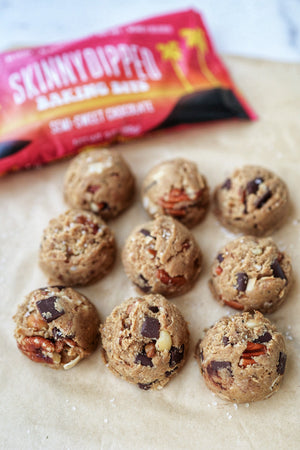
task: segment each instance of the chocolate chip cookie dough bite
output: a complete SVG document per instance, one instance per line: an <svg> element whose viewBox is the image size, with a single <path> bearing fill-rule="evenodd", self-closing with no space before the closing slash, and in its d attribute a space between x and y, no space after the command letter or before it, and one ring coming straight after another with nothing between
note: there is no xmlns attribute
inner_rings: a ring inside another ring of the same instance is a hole
<svg viewBox="0 0 300 450"><path fill-rule="evenodd" d="M201 252L195 239L191 232L183 225L171 217L165 216L159 216L153 221L140 225L135 228L127 239L122 254L122 260L125 271L130 280L136 285L138 289L145 293L159 293L168 297L180 295L188 291L194 284L201 270L202 256Z"/></svg>
<svg viewBox="0 0 300 450"><path fill-rule="evenodd" d="M166 385L178 372L184 365L189 345L189 333L187 325L182 315L177 307L158 294L131 298L115 308L101 327L101 333L104 359L107 366L114 374L144 390L153 389L159 389Z"/></svg>
<svg viewBox="0 0 300 450"><path fill-rule="evenodd" d="M223 304L242 311L259 310L264 313L271 313L278 309L285 299L292 283L292 267L290 257L284 252L280 252L272 238L261 238L249 236L244 236L228 243L219 251L212 265L209 283L210 288L216 300Z"/></svg>
<svg viewBox="0 0 300 450"><path fill-rule="evenodd" d="M129 206L133 199L134 189L134 178L129 167L121 155L117 152L105 149L93 149L81 153L74 158L69 167L66 174L64 184L64 193L66 202L73 208L83 209L91 211L100 216L105 220L113 219Z"/></svg>
<svg viewBox="0 0 300 450"><path fill-rule="evenodd" d="M275 326L259 312L250 313L246 312L229 317L224 317L208 330L203 340L198 342L196 349L196 355L205 383L209 389L223 399L238 403L252 402L270 397L278 390L283 377L287 358L284 339L281 333L277 331Z"/></svg>
<svg viewBox="0 0 300 450"><path fill-rule="evenodd" d="M28 295L23 303L19 306L14 319L16 323L15 336L18 347L28 358L35 362L43 364L51 368L67 370L75 366L79 361L88 356L96 349L99 338L99 330L100 320L96 309L92 303L83 295L69 287L57 286L50 286L35 290Z"/></svg>
<svg viewBox="0 0 300 450"><path fill-rule="evenodd" d="M90 212L79 210L70 210L51 220L43 235L40 250L39 260L41 267L50 278L50 284L56 283L73 286L85 285L101 278L108 273L111 268L114 261L116 252L114 235L110 228L105 224L101 218Z"/></svg>
<svg viewBox="0 0 300 450"><path fill-rule="evenodd" d="M153 218L159 215L170 215L185 225L189 228L193 227L203 219L207 211L209 203L209 189L205 177L199 173L197 166L194 162L180 158L163 162L152 168L144 180L142 188L142 200L144 207L150 216Z"/></svg>
<svg viewBox="0 0 300 450"><path fill-rule="evenodd" d="M214 211L221 224L235 232L260 236L264 235L278 227L288 211L288 189L284 182L276 175L270 171L261 167L248 165L234 171L233 174L217 187L214 193Z"/></svg>

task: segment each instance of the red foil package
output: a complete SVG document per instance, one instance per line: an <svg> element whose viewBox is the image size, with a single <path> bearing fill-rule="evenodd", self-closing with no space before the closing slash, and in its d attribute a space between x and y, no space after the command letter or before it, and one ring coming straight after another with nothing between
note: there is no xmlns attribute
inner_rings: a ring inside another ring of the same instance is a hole
<svg viewBox="0 0 300 450"><path fill-rule="evenodd" d="M233 83L226 69L215 51L201 16L191 9L134 23L76 41L0 53L0 173L40 165L76 153L85 146L103 145L140 136L151 130L179 124L229 118L256 119L255 115Z"/></svg>

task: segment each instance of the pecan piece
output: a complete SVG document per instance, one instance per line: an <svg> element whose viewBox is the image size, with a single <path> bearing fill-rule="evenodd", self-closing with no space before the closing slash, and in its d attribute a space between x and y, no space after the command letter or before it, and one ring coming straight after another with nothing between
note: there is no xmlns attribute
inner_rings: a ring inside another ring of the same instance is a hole
<svg viewBox="0 0 300 450"><path fill-rule="evenodd" d="M267 352L267 348L264 344L251 342L247 342L247 347L245 351L243 353L240 359L239 365L242 367L245 367L249 365L255 364L257 362L253 358L258 356L263 355Z"/></svg>
<svg viewBox="0 0 300 450"><path fill-rule="evenodd" d="M223 301L226 305L231 307L237 310L243 310L244 308L245 307L238 302L233 300L231 301L223 299Z"/></svg>
<svg viewBox="0 0 300 450"><path fill-rule="evenodd" d="M93 194L101 187L98 185L89 185L87 189L87 192L89 192Z"/></svg>
<svg viewBox="0 0 300 450"><path fill-rule="evenodd" d="M215 270L216 275L220 275L223 271L223 269L219 266L217 266Z"/></svg>
<svg viewBox="0 0 300 450"><path fill-rule="evenodd" d="M179 275L174 277L170 277L170 275L163 269L158 269L156 275L157 277L163 284L177 286L181 286L185 284L186 280L184 276Z"/></svg>
<svg viewBox="0 0 300 450"><path fill-rule="evenodd" d="M167 196L162 197L158 199L158 204L164 209L165 213L176 216L184 216L186 213L186 207L177 208L175 207L178 203L185 202L191 203L191 199L186 193L184 189L173 188ZM201 196L202 192L201 189L196 195L197 200Z"/></svg>
<svg viewBox="0 0 300 450"><path fill-rule="evenodd" d="M150 343L145 345L145 352L148 358L153 358L155 356L156 352L156 348L154 343L152 342Z"/></svg>
<svg viewBox="0 0 300 450"><path fill-rule="evenodd" d="M75 221L77 223L81 223L79 224L85 225L91 228L93 234L96 234L99 230L99 226L87 217L81 215L77 217Z"/></svg>
<svg viewBox="0 0 300 450"><path fill-rule="evenodd" d="M44 319L41 315L36 313L37 312L34 312L30 314L27 319L27 326L36 330L39 330L45 327L47 322Z"/></svg>

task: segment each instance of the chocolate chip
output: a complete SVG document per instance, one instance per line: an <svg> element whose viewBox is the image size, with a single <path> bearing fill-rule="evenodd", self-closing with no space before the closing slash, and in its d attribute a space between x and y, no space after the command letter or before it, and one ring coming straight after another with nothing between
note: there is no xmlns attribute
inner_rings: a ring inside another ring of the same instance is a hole
<svg viewBox="0 0 300 450"><path fill-rule="evenodd" d="M258 177L252 180L247 183L246 188L247 194L254 194L256 193L258 189L260 184L264 181L263 178Z"/></svg>
<svg viewBox="0 0 300 450"><path fill-rule="evenodd" d="M266 202L272 197L272 192L268 189L255 203L255 205L257 209L261 209Z"/></svg>
<svg viewBox="0 0 300 450"><path fill-rule="evenodd" d="M137 384L140 389L145 390L149 390L152 384L152 382L150 383L145 384L139 383Z"/></svg>
<svg viewBox="0 0 300 450"><path fill-rule="evenodd" d="M24 140L15 140L13 141L8 141L0 142L0 159L1 159L14 154L18 152L28 146L31 142L32 141Z"/></svg>
<svg viewBox="0 0 300 450"><path fill-rule="evenodd" d="M201 349L200 354L201 361L205 360L204 359L203 349Z"/></svg>
<svg viewBox="0 0 300 450"><path fill-rule="evenodd" d="M66 288L66 286L60 285L53 285L55 286L50 286L51 288L55 288L61 291L62 290Z"/></svg>
<svg viewBox="0 0 300 450"><path fill-rule="evenodd" d="M172 373L173 373L179 368L175 367L174 369L170 371L166 371L165 374L166 377L168 377L172 375Z"/></svg>
<svg viewBox="0 0 300 450"><path fill-rule="evenodd" d="M287 358L287 355L284 353L280 352L279 357L279 359L277 367L277 372L279 375L283 375L285 371L286 362Z"/></svg>
<svg viewBox="0 0 300 450"><path fill-rule="evenodd" d="M56 341L63 338L64 336L60 329L59 329L56 327L55 326L52 330L52 334L55 341Z"/></svg>
<svg viewBox="0 0 300 450"><path fill-rule="evenodd" d="M222 369L226 369L230 374L232 377L231 362L229 361L214 361L213 359L207 367L207 372L209 376L218 376L218 371Z"/></svg>
<svg viewBox="0 0 300 450"><path fill-rule="evenodd" d="M273 263L271 264L271 268L273 272L273 274L275 278L279 278L287 280L286 276L279 263L278 259L275 259Z"/></svg>
<svg viewBox="0 0 300 450"><path fill-rule="evenodd" d="M136 285L139 289L145 293L148 293L151 289L151 287L149 286L141 286L137 284Z"/></svg>
<svg viewBox="0 0 300 450"><path fill-rule="evenodd" d="M142 229L138 231L141 233L145 236L150 236L150 232L146 229Z"/></svg>
<svg viewBox="0 0 300 450"><path fill-rule="evenodd" d="M230 190L231 188L231 179L227 178L221 187L223 189Z"/></svg>
<svg viewBox="0 0 300 450"><path fill-rule="evenodd" d="M223 255L222 254L218 254L217 256L217 260L221 263L224 259Z"/></svg>
<svg viewBox="0 0 300 450"><path fill-rule="evenodd" d="M66 312L62 309L64 308L59 307L57 302L58 298L59 297L53 296L36 302L36 305L40 313L45 320L49 323L63 315Z"/></svg>
<svg viewBox="0 0 300 450"><path fill-rule="evenodd" d="M237 279L237 286L236 286L238 291L241 292L245 292L247 287L248 281L248 276L246 273L242 272L241 273L237 273L236 277Z"/></svg>
<svg viewBox="0 0 300 450"><path fill-rule="evenodd" d="M272 339L272 335L268 332L265 332L265 333L257 338L258 339L253 340L253 343L261 343L268 342Z"/></svg>
<svg viewBox="0 0 300 450"><path fill-rule="evenodd" d="M149 306L148 309L154 313L158 313L159 312L159 308L156 306Z"/></svg>
<svg viewBox="0 0 300 450"><path fill-rule="evenodd" d="M142 291L146 293L150 291L151 290L151 286L148 285L148 280L141 274L139 274L139 277L142 283L136 284Z"/></svg>
<svg viewBox="0 0 300 450"><path fill-rule="evenodd" d="M229 338L227 336L223 336L222 341L225 347L226 346L229 344Z"/></svg>
<svg viewBox="0 0 300 450"><path fill-rule="evenodd" d="M144 321L142 325L141 332L142 336L150 338L154 338L157 339L159 338L160 326L160 321L155 318L150 317L146 316Z"/></svg>
<svg viewBox="0 0 300 450"><path fill-rule="evenodd" d="M140 353L136 355L135 362L136 364L140 363L142 366L146 366L153 367L152 359L148 357L145 353Z"/></svg>
<svg viewBox="0 0 300 450"><path fill-rule="evenodd" d="M182 360L184 356L184 344L179 348L172 346L169 352L170 354L169 366L172 367L180 363Z"/></svg>

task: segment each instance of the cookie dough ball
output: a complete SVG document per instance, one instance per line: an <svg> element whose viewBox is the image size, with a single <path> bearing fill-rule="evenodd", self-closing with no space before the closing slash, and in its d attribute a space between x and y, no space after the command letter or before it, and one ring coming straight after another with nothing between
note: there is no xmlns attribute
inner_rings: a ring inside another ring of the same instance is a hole
<svg viewBox="0 0 300 450"><path fill-rule="evenodd" d="M204 176L200 174L195 163L184 159L180 158L164 162L154 167L148 174L143 182L142 191L142 199L144 207L151 217L155 217L159 215L168 215L172 216L190 228L200 222L205 217L209 202L209 190Z"/></svg>
<svg viewBox="0 0 300 450"><path fill-rule="evenodd" d="M220 185L216 189L214 195L214 211L220 222L226 227L234 231L258 236L263 235L278 226L279 222L285 217L288 209L288 191L286 185L280 178L270 171L257 166L246 166L242 168L235 170L233 174Z"/></svg>
<svg viewBox="0 0 300 450"><path fill-rule="evenodd" d="M211 270L211 277L209 283L212 292L214 296L221 304L226 305L239 310L249 311L255 309L265 313L269 313L275 311L282 303L285 299L292 281L292 271L291 260L284 252L280 252L274 242L271 238L258 238L246 236L230 242L221 249L214 261Z"/></svg>
<svg viewBox="0 0 300 450"><path fill-rule="evenodd" d="M142 297L131 298L114 309L101 328L101 333L104 359L109 369L116 375L131 383L137 384L139 388L146 390L151 389L159 389L168 383L171 378L175 376L185 363L189 345L189 333L187 325L182 315L176 306L172 304L160 295L156 294Z"/></svg>
<svg viewBox="0 0 300 450"><path fill-rule="evenodd" d="M67 370L75 366L79 361L88 356L95 350L99 339L99 328L100 320L96 309L92 303L83 295L69 287L59 286L51 286L39 289L30 293L19 307L14 319L16 323L15 336L18 347L27 357L34 361L56 369L62 368Z"/></svg>
<svg viewBox="0 0 300 450"><path fill-rule="evenodd" d="M58 282L68 285L85 285L102 277L110 270L115 258L115 242L113 233L105 223L98 217L90 212L78 210L70 210L51 220L43 235L40 251L40 266L49 276L52 283Z"/></svg>
<svg viewBox="0 0 300 450"><path fill-rule="evenodd" d="M77 208L91 211L101 216L105 221L114 218L129 206L133 198L134 190L134 178L128 166L120 154L106 149L94 149L81 153L73 159L66 173L64 187L65 201L73 208Z"/></svg>
<svg viewBox="0 0 300 450"><path fill-rule="evenodd" d="M203 340L196 345L196 354L204 380L208 388L223 399L238 403L258 401L269 397L278 390L285 370L286 358L285 342L283 336L277 331L275 326L259 312L252 313L247 312L229 317L224 317L208 330Z"/></svg>
<svg viewBox="0 0 300 450"><path fill-rule="evenodd" d="M122 255L122 259L125 271L130 280L144 293L159 293L168 297L179 295L183 294L191 288L200 273L202 258L201 252L191 232L184 226L172 218L167 216L160 216L153 221L146 223L135 228L128 238L125 244Z"/></svg>

